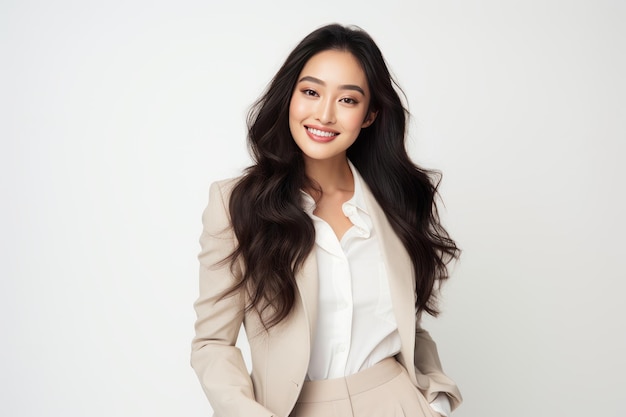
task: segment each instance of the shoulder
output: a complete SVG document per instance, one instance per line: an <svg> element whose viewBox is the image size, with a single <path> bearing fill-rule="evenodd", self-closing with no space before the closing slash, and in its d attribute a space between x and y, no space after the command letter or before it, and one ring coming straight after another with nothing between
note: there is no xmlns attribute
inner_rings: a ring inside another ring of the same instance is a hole
<svg viewBox="0 0 626 417"><path fill-rule="evenodd" d="M243 177L238 177L219 180L212 183L209 188L208 203L203 213L202 217L205 227L214 231L221 229L230 224L229 203L233 189L240 182Z"/></svg>
<svg viewBox="0 0 626 417"><path fill-rule="evenodd" d="M244 176L240 176L238 177L223 179L215 181L210 185L209 190L209 194L210 198L215 197L221 196L222 199L228 200L233 190L238 183L240 183Z"/></svg>
<svg viewBox="0 0 626 417"><path fill-rule="evenodd" d="M246 175L242 175L240 176L218 180L211 183L209 189L209 205L214 205L219 202L224 208L228 209L232 194L234 190L246 177Z"/></svg>

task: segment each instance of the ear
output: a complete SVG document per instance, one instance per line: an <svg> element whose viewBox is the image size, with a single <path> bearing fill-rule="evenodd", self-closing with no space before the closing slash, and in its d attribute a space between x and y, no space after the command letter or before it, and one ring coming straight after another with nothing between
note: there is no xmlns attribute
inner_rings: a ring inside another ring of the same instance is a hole
<svg viewBox="0 0 626 417"><path fill-rule="evenodd" d="M369 111L361 127L362 128L366 128L370 126L375 120L378 113L378 111Z"/></svg>

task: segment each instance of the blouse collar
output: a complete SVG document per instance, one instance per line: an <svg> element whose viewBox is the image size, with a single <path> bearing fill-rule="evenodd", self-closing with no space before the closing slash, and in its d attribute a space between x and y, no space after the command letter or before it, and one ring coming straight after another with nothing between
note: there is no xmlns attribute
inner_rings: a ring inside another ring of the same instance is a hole
<svg viewBox="0 0 626 417"><path fill-rule="evenodd" d="M362 235L369 236L371 229L371 224L367 207L365 201L363 187L363 179L352 163L348 160L349 167L354 179L354 192L352 197L341 206L344 213L351 221L355 225L362 231ZM309 193L302 191L303 200L302 207L305 212L311 216L315 216L313 213L316 207L316 203Z"/></svg>

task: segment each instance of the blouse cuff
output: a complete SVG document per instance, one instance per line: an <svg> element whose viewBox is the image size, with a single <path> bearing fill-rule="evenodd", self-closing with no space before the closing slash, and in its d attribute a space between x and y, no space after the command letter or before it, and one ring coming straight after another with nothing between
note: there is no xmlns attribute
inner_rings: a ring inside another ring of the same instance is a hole
<svg viewBox="0 0 626 417"><path fill-rule="evenodd" d="M448 397L445 393L440 392L434 400L430 404L431 408L438 413L445 417L449 417L451 413L451 406Z"/></svg>

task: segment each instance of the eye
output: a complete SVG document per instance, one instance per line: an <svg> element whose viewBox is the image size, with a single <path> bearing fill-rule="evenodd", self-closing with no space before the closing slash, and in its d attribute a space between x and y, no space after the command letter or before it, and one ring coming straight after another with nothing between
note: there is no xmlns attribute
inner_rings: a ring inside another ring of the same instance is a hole
<svg viewBox="0 0 626 417"><path fill-rule="evenodd" d="M318 96L317 92L311 89L303 89L302 92L303 94L309 96L316 97Z"/></svg>
<svg viewBox="0 0 626 417"><path fill-rule="evenodd" d="M356 104L359 102L355 100L355 99L347 97L345 98L340 99L340 102L342 102L346 104Z"/></svg>

